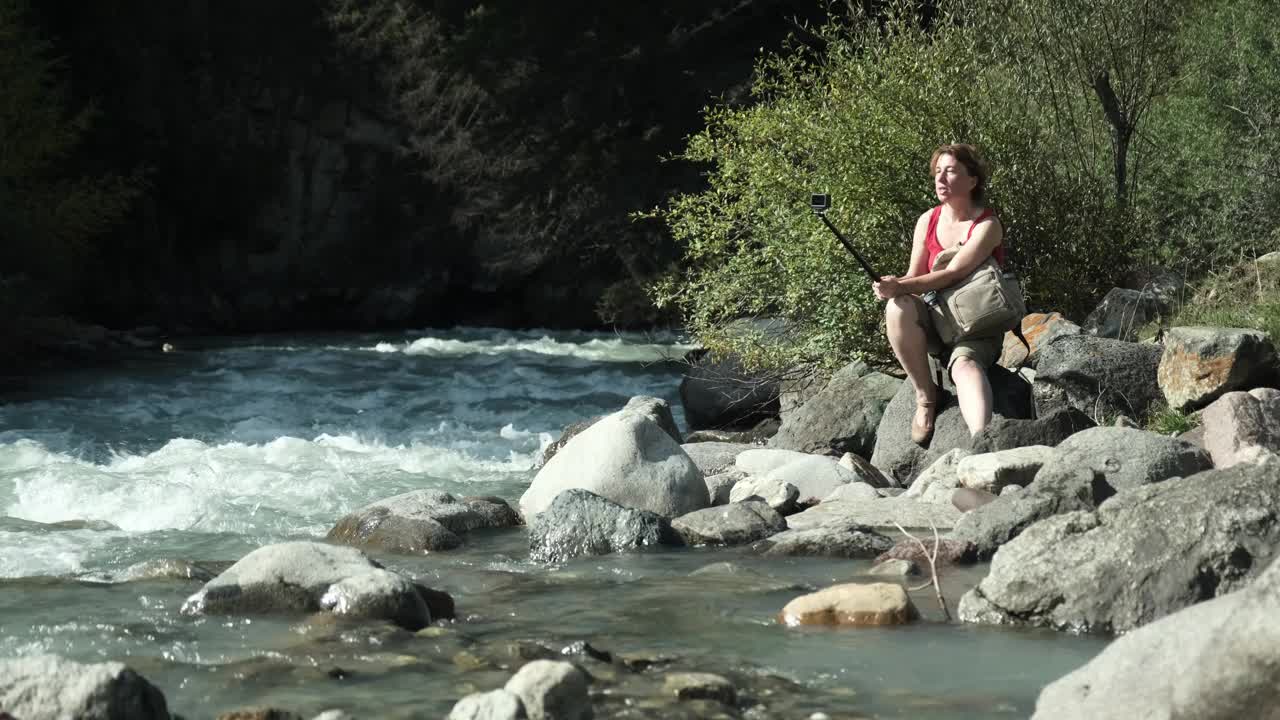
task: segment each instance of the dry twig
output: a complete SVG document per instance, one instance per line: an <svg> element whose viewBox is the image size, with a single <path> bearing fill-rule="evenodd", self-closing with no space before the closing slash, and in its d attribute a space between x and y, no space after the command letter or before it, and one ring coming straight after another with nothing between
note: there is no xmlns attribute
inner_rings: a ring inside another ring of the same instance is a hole
<svg viewBox="0 0 1280 720"><path fill-rule="evenodd" d="M930 571L930 581L916 587L908 588L913 591L921 590L932 585L935 591L935 595L945 620L950 621L951 617L941 589L936 567L940 543L939 534L936 525L930 520L930 526L933 532L934 540L933 549L931 553L924 543L918 538L903 528L896 520L894 524L901 533L916 543L928 562Z"/></svg>

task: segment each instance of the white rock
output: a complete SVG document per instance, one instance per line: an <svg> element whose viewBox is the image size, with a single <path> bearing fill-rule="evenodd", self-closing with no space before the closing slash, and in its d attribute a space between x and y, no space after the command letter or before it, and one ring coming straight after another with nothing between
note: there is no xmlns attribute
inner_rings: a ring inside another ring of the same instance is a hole
<svg viewBox="0 0 1280 720"><path fill-rule="evenodd" d="M960 460L956 467L956 478L960 486L998 494L1007 485L1025 486L1031 482L1039 469L1058 452L1052 447L1041 445L1034 445L969 456Z"/></svg>

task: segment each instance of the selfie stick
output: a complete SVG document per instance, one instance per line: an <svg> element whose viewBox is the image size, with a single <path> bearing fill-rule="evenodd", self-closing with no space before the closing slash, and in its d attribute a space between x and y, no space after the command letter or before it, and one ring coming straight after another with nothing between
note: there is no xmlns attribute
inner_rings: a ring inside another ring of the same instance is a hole
<svg viewBox="0 0 1280 720"><path fill-rule="evenodd" d="M876 274L869 264L856 248L827 217L824 212L815 212L848 250L852 253L870 280L875 283L880 281L880 276Z"/></svg>

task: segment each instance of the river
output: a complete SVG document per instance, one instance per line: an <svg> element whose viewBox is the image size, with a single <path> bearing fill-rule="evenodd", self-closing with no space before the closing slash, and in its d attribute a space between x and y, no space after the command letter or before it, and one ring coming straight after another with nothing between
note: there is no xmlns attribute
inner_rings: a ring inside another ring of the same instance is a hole
<svg viewBox="0 0 1280 720"><path fill-rule="evenodd" d="M379 556L378 560L455 596L458 621L418 633L299 617L185 617L177 611L204 571L217 572L261 544L322 537L340 516L367 503L413 489L432 488L468 495L499 495L516 507L540 450L571 422L620 408L634 394L666 398L682 427L677 358L687 349L673 337L572 332L472 330L187 340L170 353L150 352L106 368L45 375L0 399L0 658L52 652L83 661L124 660L162 689L172 710L191 720L246 706L279 706L310 716L333 707L363 718L443 718L461 694L500 687L522 659L582 642L628 659L632 668L583 660L608 691L597 703L597 717L701 717L699 709L676 708L654 694L666 669L724 673L738 683L743 706L724 717L783 718L975 718L1028 716L1041 686L1092 658L1106 641L1058 633L943 624L929 591L913 594L925 620L910 627L871 630L785 629L773 617L788 600L812 588L854 579L867 562L814 558L756 559L746 549L668 550L584 559L553 567L530 563L524 528L473 534L462 549L421 557ZM943 586L953 602L986 571L981 567L950 571Z"/></svg>

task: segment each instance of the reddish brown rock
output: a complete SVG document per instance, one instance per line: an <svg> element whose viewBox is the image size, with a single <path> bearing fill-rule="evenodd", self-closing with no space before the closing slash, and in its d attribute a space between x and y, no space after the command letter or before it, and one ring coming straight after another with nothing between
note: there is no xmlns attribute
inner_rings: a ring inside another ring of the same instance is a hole
<svg viewBox="0 0 1280 720"><path fill-rule="evenodd" d="M789 626L810 625L875 626L906 624L918 618L918 612L902 585L891 583L875 583L867 584L849 583L829 587L794 599L786 605L778 616L779 622Z"/></svg>
<svg viewBox="0 0 1280 720"><path fill-rule="evenodd" d="M1081 333L1081 328L1056 312L1049 313L1030 313L1023 318L1021 327L1030 349L1030 359L1026 348L1011 331L1005 334L1002 353L998 363L1007 369L1016 367L1025 360L1027 365L1033 365L1037 351L1053 339L1063 335Z"/></svg>
<svg viewBox="0 0 1280 720"><path fill-rule="evenodd" d="M1265 332L1247 329L1202 327L1174 327L1164 335L1164 347L1157 373L1158 384L1170 407L1183 411L1202 408L1225 393L1250 388L1252 383L1271 378L1275 372L1275 346Z"/></svg>
<svg viewBox="0 0 1280 720"><path fill-rule="evenodd" d="M977 561L977 549L973 544L965 540L961 540L943 538L939 541L937 564L969 564ZM876 564L892 558L911 561L923 568L928 566L928 559L916 541L906 537L875 559ZM933 537L920 538L931 555L935 545Z"/></svg>

